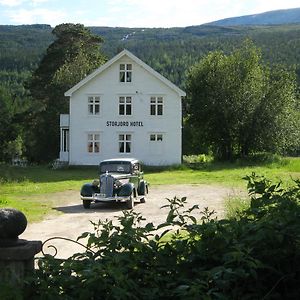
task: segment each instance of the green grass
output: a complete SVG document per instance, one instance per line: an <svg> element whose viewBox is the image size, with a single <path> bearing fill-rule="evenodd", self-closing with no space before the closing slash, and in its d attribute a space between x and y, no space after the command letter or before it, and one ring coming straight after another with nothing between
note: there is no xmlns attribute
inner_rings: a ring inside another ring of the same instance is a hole
<svg viewBox="0 0 300 300"><path fill-rule="evenodd" d="M13 207L22 210L27 216L29 221L39 221L46 215L54 211L52 207L56 204L52 201L44 201L41 199L47 199L46 195L69 190L74 190L79 191L83 183L90 181L98 176L97 167L71 167L62 169L54 170L44 166L32 166L25 168L6 166L8 165L0 165L0 208L7 207ZM234 187L245 188L246 182L241 178L254 172L275 181L281 180L288 183L293 179L300 178L300 158L286 158L273 162L252 164L243 162L230 163L212 162L196 164L191 167L183 165L164 168L145 167L145 178L150 182L151 186L155 185L176 184L213 184ZM56 205L61 204L57 198Z"/></svg>
<svg viewBox="0 0 300 300"><path fill-rule="evenodd" d="M97 167L82 167L72 168L74 167L56 170L51 169L46 166L32 166L25 168L17 167L13 167L5 165L0 165L0 208L11 207L18 209L24 212L29 222L34 221L39 221L47 215L51 213L58 213L51 208L59 203L59 198L55 204L53 200L49 201L47 194L69 190L78 190L78 194L83 183L90 181L97 176ZM40 200L42 199L47 199L46 201Z"/></svg>
<svg viewBox="0 0 300 300"><path fill-rule="evenodd" d="M232 163L222 162L210 162L206 164L197 164L191 167L182 166L166 169L154 169L150 168L146 173L146 177L149 182L154 185L165 184L216 184L225 186L240 187L244 187L246 182L242 179L245 175L249 175L253 172L275 181L282 180L288 183L295 179L300 178L300 158L284 158L277 162L273 162L265 164L257 163L258 164L241 162Z"/></svg>

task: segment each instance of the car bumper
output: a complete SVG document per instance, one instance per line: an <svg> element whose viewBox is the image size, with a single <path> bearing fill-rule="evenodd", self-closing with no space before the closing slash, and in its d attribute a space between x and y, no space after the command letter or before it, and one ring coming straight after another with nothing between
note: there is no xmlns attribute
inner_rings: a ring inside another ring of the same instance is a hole
<svg viewBox="0 0 300 300"><path fill-rule="evenodd" d="M92 196L81 196L81 200L85 200L97 202L125 202L129 200L131 196L121 196L105 197L100 194L95 194Z"/></svg>

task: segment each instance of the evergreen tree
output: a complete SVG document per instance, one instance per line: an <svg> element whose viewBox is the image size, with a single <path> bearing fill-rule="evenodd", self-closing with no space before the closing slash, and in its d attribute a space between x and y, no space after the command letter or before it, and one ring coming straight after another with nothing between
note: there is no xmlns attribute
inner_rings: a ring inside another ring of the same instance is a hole
<svg viewBox="0 0 300 300"><path fill-rule="evenodd" d="M54 28L53 33L57 39L48 47L47 52L34 72L28 86L31 94L34 100L34 106L30 120L32 130L31 130L28 147L30 152L29 155L32 160L39 161L48 161L57 157L59 152L59 115L62 113L68 113L68 101L64 96L64 92L81 80L88 74L105 62L105 58L100 49L100 43L102 43L102 38L93 34L81 24L61 24Z"/></svg>

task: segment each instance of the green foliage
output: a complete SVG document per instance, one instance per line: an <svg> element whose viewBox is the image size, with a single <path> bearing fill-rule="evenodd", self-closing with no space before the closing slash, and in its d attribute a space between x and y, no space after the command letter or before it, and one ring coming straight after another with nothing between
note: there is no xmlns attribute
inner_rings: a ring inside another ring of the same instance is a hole
<svg viewBox="0 0 300 300"><path fill-rule="evenodd" d="M57 26L52 30L57 39L48 47L46 55L42 59L38 67L34 72L28 86L34 101L33 111L30 120L31 129L28 136L28 153L33 161L49 161L57 157L59 150L59 115L62 113L68 113L68 102L64 95L67 90L77 83L92 71L105 62L105 57L101 54L100 49L101 38L90 33L90 31L81 24L62 24Z"/></svg>
<svg viewBox="0 0 300 300"><path fill-rule="evenodd" d="M0 299L7 300L22 300L24 299L22 295L22 289L20 286L20 282L16 282L10 283L5 282L5 280L2 280L0 283ZM7 271L7 278L11 278L11 273L10 275ZM3 272L3 270L0 271ZM4 277L0 278L3 279L3 278Z"/></svg>
<svg viewBox="0 0 300 300"><path fill-rule="evenodd" d="M126 211L115 221L108 220L92 223L95 231L83 233L78 239L86 239L88 251L73 256L65 260L59 260L47 255L39 261L39 268L32 279L28 281L24 294L26 299L53 299L58 297L62 299L296 299L300 291L300 245L299 241L300 229L300 182L296 181L293 187L283 189L280 184L273 184L268 180L253 174L247 177L249 194L251 199L250 207L240 212L237 218L218 220L213 217L213 213L206 209L197 215L197 206L185 210L186 198L168 199L169 212L165 222L156 226L152 223L146 223L141 214L134 211Z"/></svg>
<svg viewBox="0 0 300 300"><path fill-rule="evenodd" d="M20 153L20 149L11 149L19 145L20 143L25 144L27 129L28 131L28 118L30 115L30 110L31 100L23 85L29 76L29 72L22 72L0 71L0 125L1 129L0 136L0 162L10 162L14 152L17 150L17 154L25 155L24 154L25 147L22 146L22 153Z"/></svg>
<svg viewBox="0 0 300 300"><path fill-rule="evenodd" d="M58 152L57 148L59 128L58 106L61 113L67 112L67 100L63 100L63 93L71 86L98 65L97 60L88 60L93 55L94 46L89 53L75 42L75 47L70 46L75 40L61 44L63 49L70 49L70 56L57 52L48 62L44 63L43 71L53 76L43 78L43 82L37 82L35 89L40 86L39 95L35 95L36 101L27 97L23 83L44 59L48 47L55 50L50 46L66 28L68 32L65 42L81 26L74 25L73 29L63 24L56 30L57 36L51 34L52 28L48 25L35 25L10 26L0 25L0 84L6 88L12 100L18 103L17 107L22 109L15 116L13 124L19 128L16 133L9 128L5 127L5 136L12 135L0 140L0 144L14 140L20 133L27 147L27 156L32 160L36 161L45 160L49 161L57 157ZM295 66L299 85L300 71L299 63L300 55L299 23L274 26L216 26L210 25L192 26L184 28L125 28L93 27L89 28L93 35L104 38L102 45L103 52L110 58L125 47L167 78L185 90L186 84L187 72L193 64L213 51L222 51L224 55L230 53L240 46L246 38L250 38L261 51L262 60L265 64L272 65L280 63L286 66ZM300 140L296 131L292 131L292 137L288 138L284 133L290 125L294 129L297 125L290 120L300 120L300 113L296 111L290 111L291 115L296 114L295 118L289 119L289 124L280 128L266 122L265 133L270 128L279 128L279 133L285 145L284 147L273 142L274 134L265 140L259 137L255 140L260 149L271 151L275 148L282 152L295 155L299 155L299 146L291 145L291 141ZM184 101L183 153L187 154L200 153L209 153L210 147L203 141L194 136L197 131L193 126L189 126L186 101ZM51 102L51 108L47 108L48 94L58 95L52 98L61 100ZM38 154L43 152L44 144L51 153L46 157L42 157ZM268 90L273 92L272 98L275 98L275 87L268 86ZM47 117L43 111L47 109L52 118ZM84 33L76 37L80 40L85 37ZM264 126L263 122L259 122L258 126ZM0 145L0 157L3 156ZM54 137L50 142L49 136ZM80 51L76 52L77 45ZM95 62L96 66L90 68ZM286 109L284 115L289 113Z"/></svg>
<svg viewBox="0 0 300 300"><path fill-rule="evenodd" d="M300 150L300 140L299 95L297 95L297 87L295 74L292 69L290 71L281 66L276 66L271 69L266 69L266 83L264 89L265 94L263 96L257 109L255 119L256 123L255 127L260 129L259 130L254 138L254 142L256 146L256 150L282 153L284 154L289 152L295 154Z"/></svg>
<svg viewBox="0 0 300 300"><path fill-rule="evenodd" d="M3 153L5 140L6 141L12 138L12 133L8 130L3 130L4 128L8 128L12 130L12 121L14 114L15 108L12 100L8 90L0 85L0 126L2 129L0 132L0 148L1 150L0 154L2 157L0 157L0 161L1 160L3 159L3 154L1 155L1 152Z"/></svg>
<svg viewBox="0 0 300 300"><path fill-rule="evenodd" d="M297 105L297 99L295 74L282 67L270 69L263 66L259 50L249 41L245 41L240 49L236 49L228 56L218 50L209 54L191 69L188 79L189 107L190 118L188 123L194 133L193 140L212 147L212 151L217 158L232 160L236 155L245 156L252 152L261 151L266 151L283 153L292 147L299 148L300 130L299 109Z"/></svg>
<svg viewBox="0 0 300 300"><path fill-rule="evenodd" d="M192 164L203 163L208 162L213 160L212 157L209 156L204 154L201 154L197 155L184 155L183 158L183 162L188 164Z"/></svg>
<svg viewBox="0 0 300 300"><path fill-rule="evenodd" d="M247 156L248 157L243 157L243 159L239 162L246 164L251 164L255 165L260 164L269 164L267 165L273 164L280 165L284 165L288 163L288 161L283 157L278 154L274 154L269 152L255 152L257 153L252 153Z"/></svg>
<svg viewBox="0 0 300 300"><path fill-rule="evenodd" d="M21 158L24 151L24 145L22 137L19 134L16 139L7 143L6 143L4 151L5 154L12 159L17 158Z"/></svg>
<svg viewBox="0 0 300 300"><path fill-rule="evenodd" d="M15 94L13 96L10 92L8 87L0 85L0 146L0 161L10 161L12 157L22 155L23 145L23 133L24 131L21 125L23 118L22 114L26 109L26 105L25 101L21 101L19 95Z"/></svg>

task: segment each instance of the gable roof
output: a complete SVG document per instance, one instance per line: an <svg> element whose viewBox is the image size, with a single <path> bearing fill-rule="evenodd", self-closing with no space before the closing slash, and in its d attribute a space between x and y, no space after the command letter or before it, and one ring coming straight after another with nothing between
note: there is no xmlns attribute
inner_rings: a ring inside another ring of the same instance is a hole
<svg viewBox="0 0 300 300"><path fill-rule="evenodd" d="M125 55L132 59L133 61L142 67L151 74L170 88L175 91L178 95L182 97L186 96L186 93L170 81L153 69L141 60L134 55L129 51L125 49L122 51L110 60L101 66L78 83L67 91L66 91L64 95L67 96L72 96L72 94L83 86L95 77L113 64Z"/></svg>

